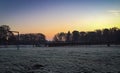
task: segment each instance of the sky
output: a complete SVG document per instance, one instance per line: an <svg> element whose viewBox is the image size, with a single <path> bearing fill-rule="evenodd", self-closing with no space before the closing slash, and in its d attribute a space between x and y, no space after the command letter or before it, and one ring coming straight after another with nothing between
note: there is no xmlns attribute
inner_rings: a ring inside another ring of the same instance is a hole
<svg viewBox="0 0 120 73"><path fill-rule="evenodd" d="M45 35L48 40L52 40L53 37L56 33L61 32L66 32L75 30L82 31L92 31L98 29L109 28L116 27L120 28L120 0L0 0L0 25L9 25L12 31L13 30L18 31L21 33L41 33L45 34Z"/></svg>

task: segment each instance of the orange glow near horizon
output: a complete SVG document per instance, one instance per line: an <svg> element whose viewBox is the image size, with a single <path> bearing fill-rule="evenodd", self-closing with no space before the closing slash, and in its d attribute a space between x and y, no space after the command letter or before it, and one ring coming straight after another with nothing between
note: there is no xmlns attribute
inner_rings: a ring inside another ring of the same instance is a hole
<svg viewBox="0 0 120 73"><path fill-rule="evenodd" d="M39 26L40 27L36 26L35 26L31 28L29 26L27 29L27 26L19 28L15 27L17 28L14 27L13 26L11 30L16 30L16 28L18 32L19 31L21 34L30 33L43 33L46 37L47 40L52 40L55 34L60 33L58 32L63 32L67 33L69 30L71 32L75 30L82 31L93 31L97 29L111 28L114 27L120 28L120 25L119 24L113 25L115 24L107 24L109 25L105 24L102 25L98 24L99 25L95 24L84 24L86 25L80 24L69 24L71 25L67 24L65 25L61 25L61 27L59 26L55 28L56 27L44 28L43 26L43 28Z"/></svg>
<svg viewBox="0 0 120 73"><path fill-rule="evenodd" d="M11 26L12 30L16 30L20 32L21 33L41 33L45 34L47 40L52 40L55 34L59 33L60 32L66 32L70 31L71 32L75 30L82 31L93 31L97 29L111 28L114 27L120 28L120 16L119 18L120 14L119 16L116 16L108 14L100 14L102 15L91 16L93 15L81 18L78 16L77 16L73 18L72 17L67 19L63 18L58 18L44 19L44 18L41 20L36 20L36 19L32 21L33 20L27 20L25 21L24 19L24 22L20 22L19 24L18 23L17 21L15 22L11 22L10 28ZM17 24L19 25L15 25L16 24ZM13 25L11 24L15 24Z"/></svg>
<svg viewBox="0 0 120 73"><path fill-rule="evenodd" d="M60 32L66 32L70 31L71 32L75 30L82 31L93 31L97 29L111 28L114 27L120 28L120 18L119 16L107 15L107 14L105 15L101 16L103 15L98 16L86 17L81 19L78 17L74 18L76 19L71 18L67 19L68 20L62 19L57 20L59 19L52 20L54 19L49 19L42 21L37 20L35 21L31 21L29 22L28 20L20 23L18 23L22 25L15 25L9 26L13 29L11 30L16 30L20 32L21 33L43 33L46 37L47 40L52 40L55 34L59 33Z"/></svg>

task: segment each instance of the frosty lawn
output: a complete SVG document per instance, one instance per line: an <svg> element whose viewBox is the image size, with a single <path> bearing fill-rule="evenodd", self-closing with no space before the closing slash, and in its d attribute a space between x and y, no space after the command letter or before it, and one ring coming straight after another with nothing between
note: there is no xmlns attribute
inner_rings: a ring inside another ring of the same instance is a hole
<svg viewBox="0 0 120 73"><path fill-rule="evenodd" d="M57 47L21 47L20 50L18 50L14 47L15 48L0 48L0 73L108 73L106 72L115 73L120 73L120 46L113 46L109 47L102 45L99 45L95 46L75 46Z"/></svg>

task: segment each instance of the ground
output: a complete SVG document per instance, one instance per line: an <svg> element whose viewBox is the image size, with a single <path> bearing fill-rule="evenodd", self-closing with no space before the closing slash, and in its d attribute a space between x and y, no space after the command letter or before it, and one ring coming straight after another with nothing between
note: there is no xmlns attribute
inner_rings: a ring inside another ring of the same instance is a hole
<svg viewBox="0 0 120 73"><path fill-rule="evenodd" d="M105 46L107 45L91 45L93 46L88 45L84 45L82 46L74 46L56 47L39 47L25 46L21 46L19 50L18 51L16 47L0 48L0 73L120 73L120 46L118 45L113 45L110 47Z"/></svg>

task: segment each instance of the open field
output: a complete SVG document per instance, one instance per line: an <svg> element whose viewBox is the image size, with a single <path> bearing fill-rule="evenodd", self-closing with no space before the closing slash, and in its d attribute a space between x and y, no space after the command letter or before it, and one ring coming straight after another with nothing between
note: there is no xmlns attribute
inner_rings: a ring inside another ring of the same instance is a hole
<svg viewBox="0 0 120 73"><path fill-rule="evenodd" d="M120 46L116 46L114 45L110 47L108 47L105 45L94 45L92 46L86 45L82 46L74 46L56 47L34 47L30 46L25 47L21 47L20 50L18 50L14 47L4 48L0 48L0 73L120 73Z"/></svg>

